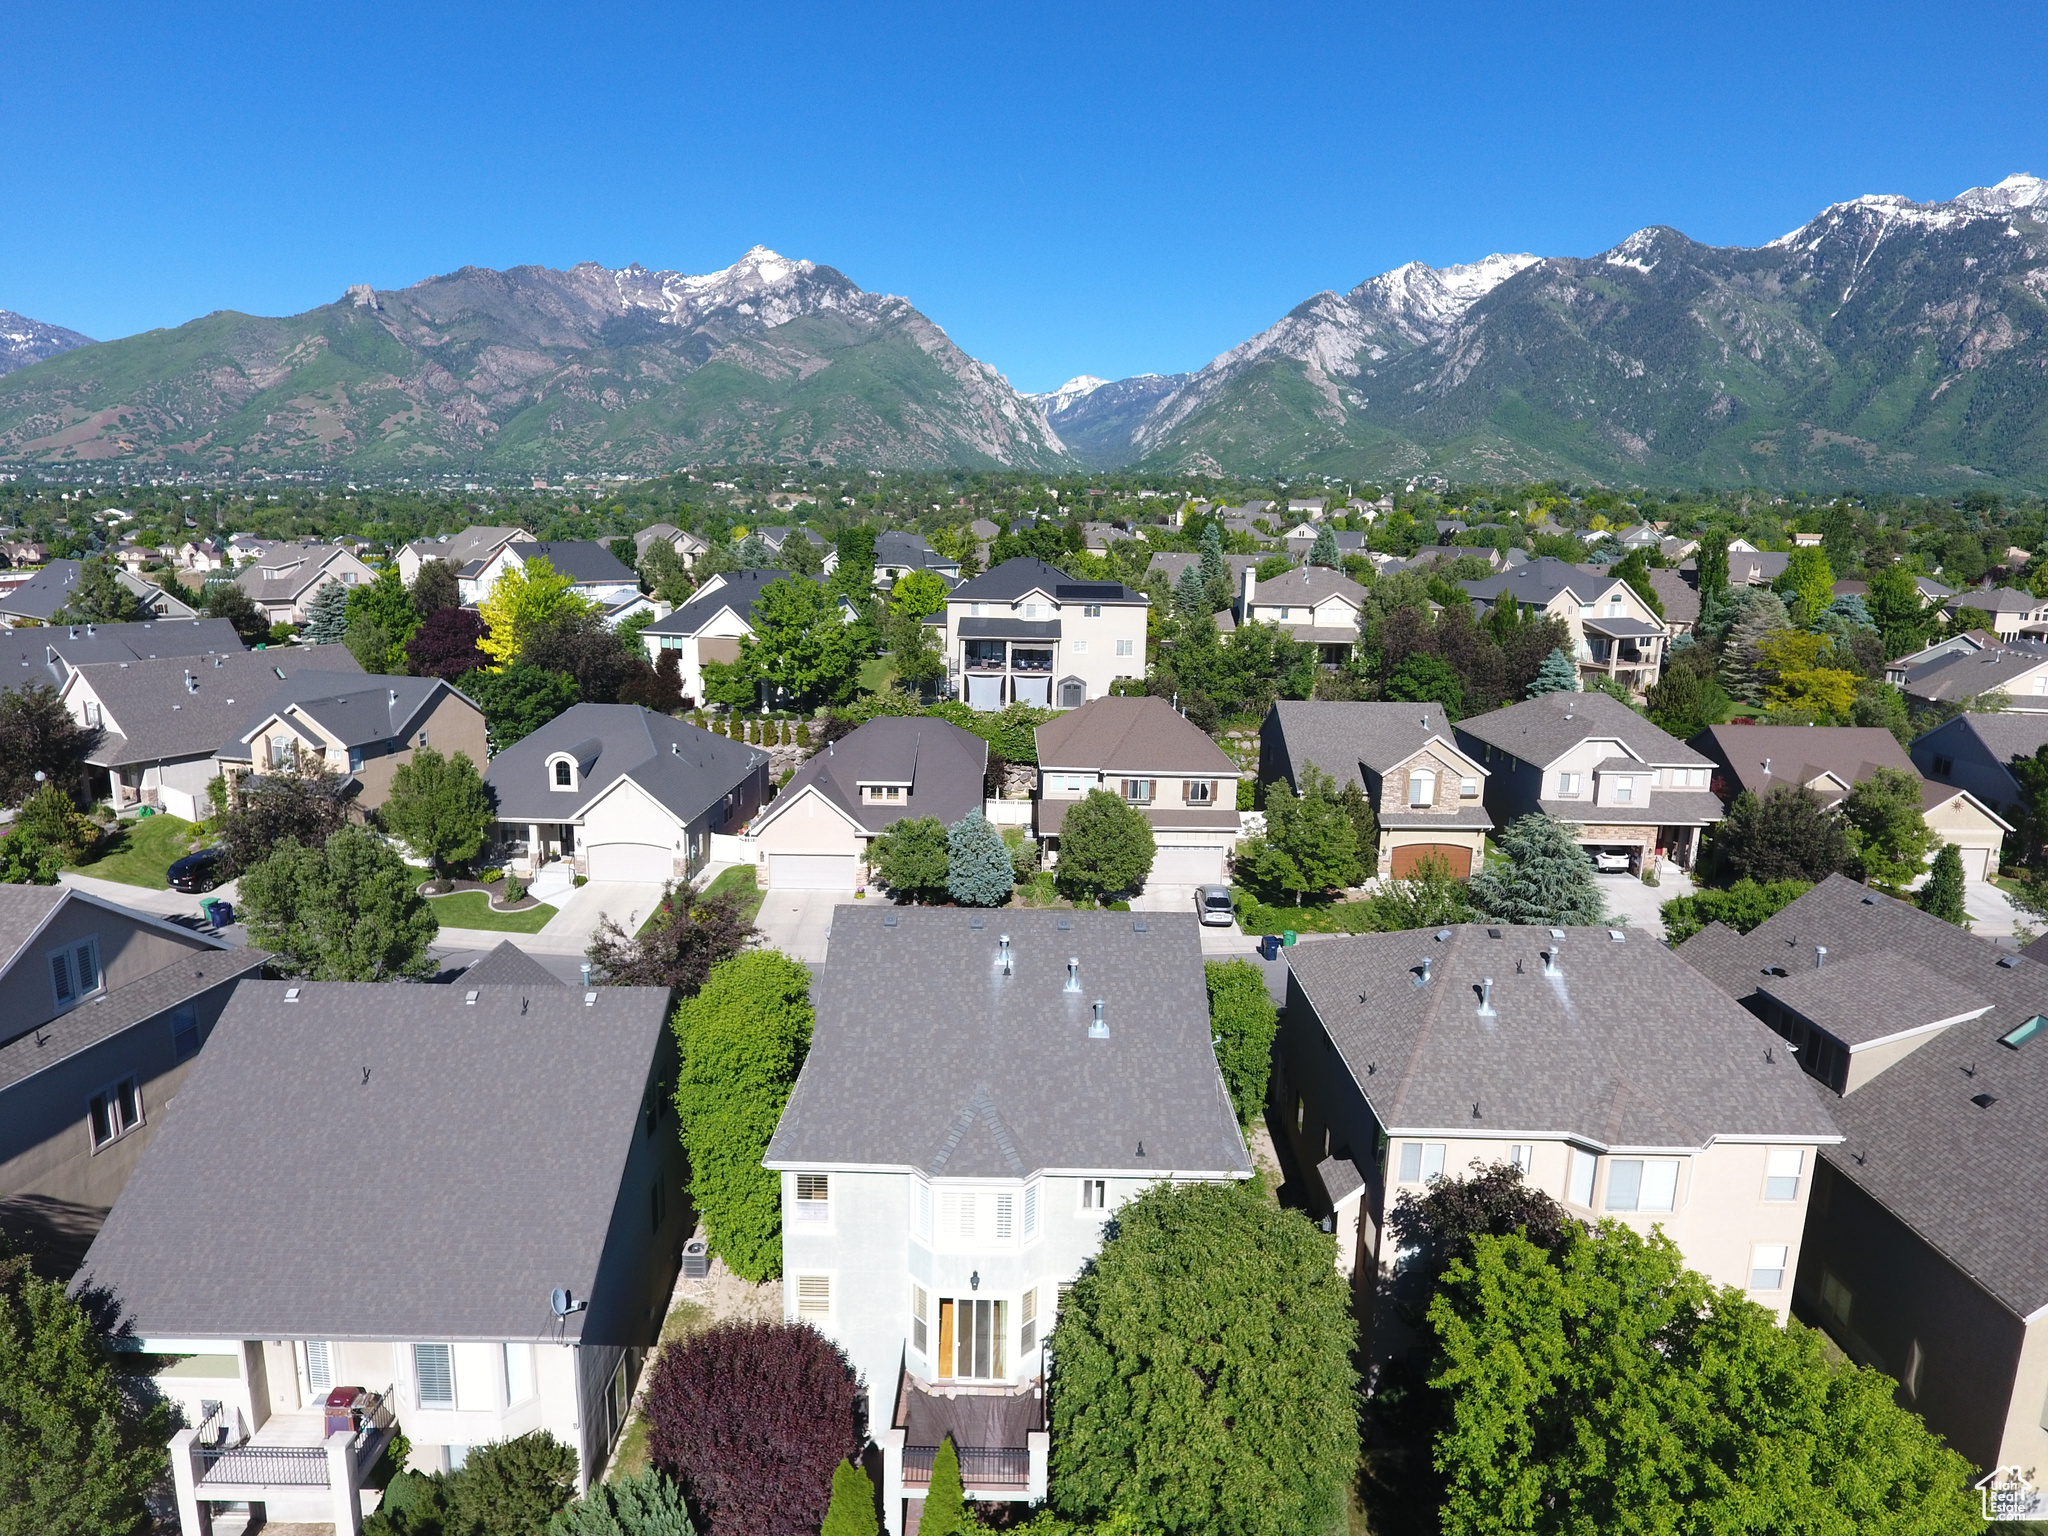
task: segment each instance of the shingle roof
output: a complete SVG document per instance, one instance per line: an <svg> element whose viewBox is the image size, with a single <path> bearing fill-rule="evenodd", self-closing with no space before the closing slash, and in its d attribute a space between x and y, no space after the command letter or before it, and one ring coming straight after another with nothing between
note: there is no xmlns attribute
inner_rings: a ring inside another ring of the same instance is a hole
<svg viewBox="0 0 2048 1536"><path fill-rule="evenodd" d="M1032 640L1054 640L1061 637L1062 620L1029 620L1005 616L991 617L969 617L961 617L957 622L957 633L962 638L990 638Z"/></svg>
<svg viewBox="0 0 2048 1536"><path fill-rule="evenodd" d="M547 559L556 572L580 583L629 583L635 580L633 571L619 561L603 543L586 540L520 542L515 548L522 562L540 558Z"/></svg>
<svg viewBox="0 0 2048 1536"><path fill-rule="evenodd" d="M1696 1149L1722 1138L1831 1139L1836 1133L1821 1095L1771 1032L1663 946L1638 931L1617 943L1604 928L1571 927L1560 945L1545 928L1462 925L1434 933L1424 930L1324 941L1287 951L1290 968L1381 1122L1390 1132L1536 1132L1580 1138L1602 1148ZM1489 977L1494 1016L1478 1015L1481 984ZM1546 976L1541 951L1555 947L1562 977ZM1416 985L1427 960L1430 980Z"/></svg>
<svg viewBox="0 0 2048 1536"><path fill-rule="evenodd" d="M1343 597L1355 606L1363 606L1365 588L1339 571L1320 566L1304 566L1254 585L1253 605L1313 605L1332 597Z"/></svg>
<svg viewBox="0 0 2048 1536"><path fill-rule="evenodd" d="M1947 1029L1831 1105L1847 1140L1823 1153L1833 1166L2022 1318L2048 1304L2048 1182L2030 1175L2048 1142L2048 1034L2009 1049L1998 1038L2048 1008L2048 966L1996 948L1933 916L1837 875L1820 884L1745 937L1716 936L1704 971L1738 1000L1759 989L1765 965L1782 965L1795 976L1813 971L1815 943L1828 948L1824 972L1874 952L1904 955L1948 982L1993 1003L1990 1013ZM1690 962L1704 934L1679 947L1678 955Z"/></svg>
<svg viewBox="0 0 2048 1536"><path fill-rule="evenodd" d="M1988 590L1966 590L1954 594L1950 606L1960 609L1966 607L1990 613L2016 613L2033 614L2048 606L2043 600L2029 592L2008 588L1997 588Z"/></svg>
<svg viewBox="0 0 2048 1536"><path fill-rule="evenodd" d="M1200 565L1201 556L1197 553L1162 552L1153 554L1147 571L1163 573L1175 585L1189 565ZM1260 554L1224 554L1224 560L1233 595L1241 590L1244 569L1256 567L1262 560L1274 557Z"/></svg>
<svg viewBox="0 0 2048 1536"><path fill-rule="evenodd" d="M494 757L484 777L496 797L499 817L507 821L559 821L568 819L620 778L627 776L685 824L694 821L754 772L767 753L639 706L580 703ZM545 766L549 755L569 752L579 760L579 787L573 794L553 791Z"/></svg>
<svg viewBox="0 0 2048 1536"><path fill-rule="evenodd" d="M1059 768L1088 768L1110 771L1147 771L1238 775L1239 767L1207 734L1187 721L1164 698L1106 696L1088 702L1037 727L1034 733L1041 765Z"/></svg>
<svg viewBox="0 0 2048 1536"><path fill-rule="evenodd" d="M808 1058L764 1160L771 1168L857 1165L918 1170L934 1176L1022 1179L1042 1170L1096 1171L1129 1175L1249 1175L1250 1164L1211 1046L1199 937L1194 915L890 908L838 906L833 917L833 958L813 987L816 1022ZM1013 940L1013 975L1003 976L997 963L997 936L1006 932ZM1093 1001L1104 1001L1108 1039L1089 1038ZM1080 991L1065 992L1068 957L1078 957Z"/></svg>
<svg viewBox="0 0 2048 1536"><path fill-rule="evenodd" d="M255 715L307 674L339 687L344 677L360 683L362 668L344 646L282 646L255 652L236 651L200 657L173 656L130 662L106 661L79 667L77 686L89 686L104 706L109 727L88 760L103 767L211 756L252 723Z"/></svg>
<svg viewBox="0 0 2048 1536"><path fill-rule="evenodd" d="M167 619L126 623L0 629L0 688L27 683L59 685L72 667L93 663L169 656L184 657L241 653L244 647L228 619Z"/></svg>
<svg viewBox="0 0 2048 1536"><path fill-rule="evenodd" d="M1783 575L1789 564L1790 552L1746 552L1730 550L1727 555L1731 583L1735 585L1767 585Z"/></svg>
<svg viewBox="0 0 2048 1536"><path fill-rule="evenodd" d="M2048 743L2048 712L2002 712L1987 714L1965 714L1935 729L1963 733L1974 736L1991 759L2002 766L2008 765L2015 756L2032 756ZM1929 731L1920 741L1935 733Z"/></svg>
<svg viewBox="0 0 2048 1536"><path fill-rule="evenodd" d="M1442 705L1434 703L1307 701L1277 701L1270 715L1277 722L1290 762L1297 769L1310 761L1332 774L1340 790L1347 782L1365 786L1360 764L1379 775L1399 765L1433 739L1464 757Z"/></svg>
<svg viewBox="0 0 2048 1536"><path fill-rule="evenodd" d="M723 573L723 584L710 592L703 592L665 617L647 626L643 633L662 635L694 635L722 611L729 608L742 620L750 622L755 603L766 586L780 580L812 580L823 586L825 579L821 576L803 577L785 570L770 568L748 568Z"/></svg>
<svg viewBox="0 0 2048 1536"><path fill-rule="evenodd" d="M1226 798L1222 803L1213 803L1206 807L1189 807L1171 803L1136 807L1156 830L1211 832L1237 834L1242 828L1242 816ZM1034 814L1037 833L1042 838L1059 838L1067 814L1082 801L1077 799L1041 798L1035 802Z"/></svg>
<svg viewBox="0 0 2048 1536"><path fill-rule="evenodd" d="M1782 977L1762 975L1755 988L1796 1012L1849 1047L1866 1046L1938 1023L1948 1023L1985 1012L1992 1003L1978 992L1955 983L1900 953L1872 951L1830 961L1817 968L1783 967L1792 973Z"/></svg>
<svg viewBox="0 0 2048 1536"><path fill-rule="evenodd" d="M459 984L464 988L486 986L562 986L567 985L538 961L519 949L509 940L504 940L463 971Z"/></svg>
<svg viewBox="0 0 2048 1536"><path fill-rule="evenodd" d="M235 581L254 601L281 602L291 601L313 586L337 579L329 574L329 566L338 556L354 553L338 545L306 543L264 547L256 563L236 573Z"/></svg>
<svg viewBox="0 0 2048 1536"><path fill-rule="evenodd" d="M1946 656L1908 670L1901 686L1907 694L1926 700L1956 700L1996 691L2009 691L2010 683L2048 664L2048 651L2029 647L1997 648Z"/></svg>
<svg viewBox="0 0 2048 1536"><path fill-rule="evenodd" d="M72 894L71 888L60 885L47 886L0 884L0 972L4 972L14 961L22 949L48 921L57 908Z"/></svg>
<svg viewBox="0 0 2048 1536"><path fill-rule="evenodd" d="M358 668L353 674L332 670L307 670L294 674L244 713L232 736L220 743L219 756L225 760L249 760L252 749L247 738L270 718L290 711L314 723L347 748L408 737L411 727L455 689L442 679L396 675L365 676Z"/></svg>
<svg viewBox="0 0 2048 1536"><path fill-rule="evenodd" d="M877 566L903 565L921 568L929 563L950 564L954 563L941 558L922 534L891 529L878 535L875 544L875 562Z"/></svg>
<svg viewBox="0 0 2048 1536"><path fill-rule="evenodd" d="M0 595L0 613L50 622L55 614L69 601L83 568L79 559L52 559L25 582ZM160 589L124 569L116 569L116 579L131 592L160 604L182 605L185 599L171 589Z"/></svg>
<svg viewBox="0 0 2048 1536"><path fill-rule="evenodd" d="M982 575L962 583L949 594L949 601L1012 601L1033 590L1041 590L1054 599L1094 602L1146 602L1145 596L1116 582L1082 582L1043 561L1019 556L999 564Z"/></svg>
<svg viewBox="0 0 2048 1536"><path fill-rule="evenodd" d="M1763 794L1778 784L1804 785L1826 771L1852 785L1870 778L1878 768L1890 768L1917 775L1918 771L1890 731L1875 727L1817 727L1738 725L1715 725L1692 738L1706 754L1722 764L1738 789Z"/></svg>
<svg viewBox="0 0 2048 1536"><path fill-rule="evenodd" d="M486 986L472 1006L463 987L293 982L299 1000L287 1003L285 983L242 983L90 1251L78 1283L106 1286L142 1337L400 1340L618 1339L642 1319L579 1313L557 1323L547 1303L554 1286L590 1297L665 1021L666 989L599 987L589 1005L581 988Z"/></svg>
<svg viewBox="0 0 2048 1536"><path fill-rule="evenodd" d="M878 716L819 752L799 768L755 826L756 835L807 787L813 787L871 834L901 819L935 817L948 826L983 807L988 745L983 739L944 720L922 717ZM898 802L863 802L858 789L862 783L909 784L909 793Z"/></svg>
<svg viewBox="0 0 2048 1536"><path fill-rule="evenodd" d="M1490 604L1509 594L1523 605L1544 606L1568 589L1583 602L1590 602L1616 584L1616 578L1552 557L1541 557L1491 576L1457 584L1473 597Z"/></svg>
<svg viewBox="0 0 2048 1536"><path fill-rule="evenodd" d="M1509 753L1527 763L1544 767L1587 738L1616 739L1634 755L1651 765L1711 767L1711 760L1662 730L1617 699L1603 693L1551 693L1459 722L1458 735L1467 735Z"/></svg>
<svg viewBox="0 0 2048 1536"><path fill-rule="evenodd" d="M525 531L517 527L489 525L473 525L452 536L441 539L422 539L413 541L408 545L422 560L442 560L459 569L470 561L493 552L499 547L520 537Z"/></svg>

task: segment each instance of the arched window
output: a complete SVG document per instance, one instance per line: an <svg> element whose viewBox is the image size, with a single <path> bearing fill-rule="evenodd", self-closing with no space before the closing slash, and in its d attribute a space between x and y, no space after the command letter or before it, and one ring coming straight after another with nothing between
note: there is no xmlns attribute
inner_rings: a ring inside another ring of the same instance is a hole
<svg viewBox="0 0 2048 1536"><path fill-rule="evenodd" d="M1434 804L1436 775L1432 770L1416 769L1410 773L1408 783L1408 805L1412 808L1426 808Z"/></svg>
<svg viewBox="0 0 2048 1536"><path fill-rule="evenodd" d="M555 784L560 787L570 787L572 780L572 766L564 759L555 763Z"/></svg>

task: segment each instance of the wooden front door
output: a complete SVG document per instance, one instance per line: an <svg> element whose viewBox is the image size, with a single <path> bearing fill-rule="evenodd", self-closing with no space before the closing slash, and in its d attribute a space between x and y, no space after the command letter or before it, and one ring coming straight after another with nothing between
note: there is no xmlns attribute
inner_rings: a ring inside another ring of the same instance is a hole
<svg viewBox="0 0 2048 1536"><path fill-rule="evenodd" d="M1424 858L1437 857L1448 863L1450 873L1454 878L1467 879L1471 872L1471 849L1458 845L1430 844L1410 844L1395 847L1391 856L1391 874L1397 878L1407 878L1413 874L1416 864Z"/></svg>
<svg viewBox="0 0 2048 1536"><path fill-rule="evenodd" d="M937 1360L937 1373L940 1378L950 1378L954 1375L953 1364L955 1337L955 1303L949 1299L942 1299L939 1304L939 1342Z"/></svg>

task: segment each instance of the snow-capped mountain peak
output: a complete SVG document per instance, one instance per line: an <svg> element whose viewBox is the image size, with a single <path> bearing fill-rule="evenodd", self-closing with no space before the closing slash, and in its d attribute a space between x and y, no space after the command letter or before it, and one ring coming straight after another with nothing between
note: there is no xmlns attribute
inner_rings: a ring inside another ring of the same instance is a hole
<svg viewBox="0 0 2048 1536"><path fill-rule="evenodd" d="M1958 195L1953 201L1958 204L1991 212L2007 212L2048 207L2048 180L2025 173L2014 173L1990 188L1971 188Z"/></svg>
<svg viewBox="0 0 2048 1536"><path fill-rule="evenodd" d="M1361 283L1348 297L1354 303L1383 311L1397 320L1405 320L1433 328L1452 323L1474 304L1507 279L1541 260L1527 253L1495 253L1475 262L1436 268L1414 261Z"/></svg>
<svg viewBox="0 0 2048 1536"><path fill-rule="evenodd" d="M1071 378L1052 391L1026 395L1044 410L1056 412L1071 406L1112 381L1084 374Z"/></svg>

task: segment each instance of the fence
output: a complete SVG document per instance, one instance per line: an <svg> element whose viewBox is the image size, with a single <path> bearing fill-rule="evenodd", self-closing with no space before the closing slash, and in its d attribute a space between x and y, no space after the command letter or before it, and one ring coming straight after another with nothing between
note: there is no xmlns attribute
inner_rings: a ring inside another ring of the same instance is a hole
<svg viewBox="0 0 2048 1536"><path fill-rule="evenodd" d="M1026 1448L987 1447L957 1449L963 1485L969 1488L1028 1488L1030 1480L1030 1451ZM907 1487L929 1487L938 1446L907 1446L903 1453L903 1480Z"/></svg>

